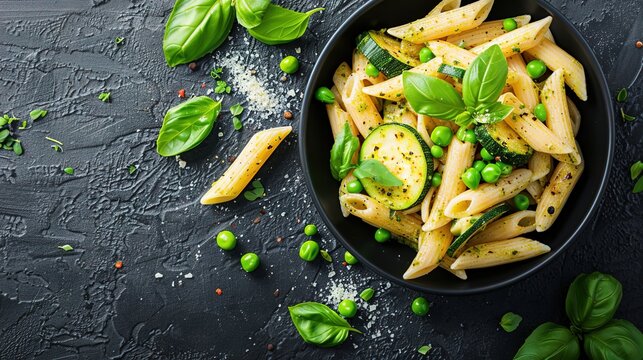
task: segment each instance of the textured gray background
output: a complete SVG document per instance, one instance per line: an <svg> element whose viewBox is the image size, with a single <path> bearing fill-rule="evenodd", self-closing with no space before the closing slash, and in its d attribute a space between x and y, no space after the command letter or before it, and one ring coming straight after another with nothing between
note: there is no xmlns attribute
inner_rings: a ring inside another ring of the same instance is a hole
<svg viewBox="0 0 643 360"><path fill-rule="evenodd" d="M250 61L281 97L290 88L297 92L284 106L296 114L292 122L275 115L260 121L245 113L246 129L233 133L229 113L222 114L210 138L199 149L184 156L189 167L180 170L175 160L162 158L154 152L154 142L165 110L178 102L176 91L185 87L189 93L202 94L201 81L213 86L207 73L216 60L209 56L199 62L202 70L192 73L184 66L171 70L165 65L161 47L163 26L172 6L171 0L64 0L0 1L0 112L25 117L35 107L47 108L51 113L22 135L26 151L22 157L0 152L0 359L148 358L179 359L222 358L420 358L415 349L430 342L432 359L510 358L535 325L548 320L565 322L563 302L567 286L578 272L597 270L612 273L623 282L625 296L618 314L643 328L642 245L643 195L633 195L626 169L643 154L643 124L618 122L615 163L600 214L581 238L563 256L526 281L491 293L460 298L429 296L433 306L429 317L417 318L408 308L416 293L391 285L358 265L348 269L339 265L343 250L320 223L321 241L336 259L333 264L303 262L296 256L304 222L320 222L309 200L298 161L296 136L291 134L260 174L269 196L252 204L242 199L216 207L201 207L196 200L256 129L288 124L298 128L298 99L315 57L336 27L364 2L335 0L323 4L328 10L315 16L304 39L278 48L241 40L245 31L237 25L233 30L234 43L228 42L216 54L247 49L260 57ZM641 1L556 0L552 3L574 22L595 50L613 90L630 85L629 113L641 115L641 51L633 47L634 38L643 36ZM332 281L358 287L373 286L378 290L372 311L362 310L351 322L361 330L371 323L364 336L353 336L337 350L320 350L303 343L288 318L287 305L310 300L325 301ZM302 73L280 84L278 60L301 46ZM242 236L238 250L230 254L218 250L211 237L227 226ZM262 269L250 275L240 271L237 252L256 251L262 258ZM508 310L525 317L519 329L510 335L499 329L498 319ZM53 153L44 137L51 136L65 142L65 153ZM320 0L279 2L301 10L322 4ZM102 90L112 91L113 101L105 105L96 98ZM224 98L226 107L245 98L236 92ZM126 36L125 46L117 47L112 40L117 36ZM129 175L126 169L131 163L140 166L136 175ZM63 253L56 246L69 243L75 251ZM67 165L77 169L73 177L61 172ZM124 269L115 271L114 261L124 260ZM275 344L274 352L265 351L268 343ZM214 295L215 288L223 288L223 296Z"/></svg>

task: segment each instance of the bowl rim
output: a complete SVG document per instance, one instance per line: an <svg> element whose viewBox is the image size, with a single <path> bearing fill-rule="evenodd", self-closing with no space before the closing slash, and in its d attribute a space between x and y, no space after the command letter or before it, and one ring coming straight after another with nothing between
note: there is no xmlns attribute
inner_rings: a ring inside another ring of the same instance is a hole
<svg viewBox="0 0 643 360"><path fill-rule="evenodd" d="M610 174L613 157L615 137L615 123L614 112L608 85L603 71L594 52L580 32L557 8L543 0L536 0L537 5L552 14L572 32L572 36L577 39L589 56L589 64L583 64L584 67L589 68L598 75L597 80L600 91L596 98L606 104L608 128L608 155L598 190L589 209L571 236L564 240L562 245L552 251L551 255L536 264L531 268L524 272L497 283L466 289L435 289L428 286L423 286L397 277L382 270L354 249L342 236L325 212L318 196L314 191L311 176L307 170L309 166L306 154L306 144L305 135L309 119L310 107L313 100L314 86L318 79L326 57L338 40L351 25L367 11L383 2L391 0L370 0L345 19L339 28L335 31L319 54L306 85L301 110L302 118L298 132L300 163L304 172L305 183L311 195L312 200L320 216L334 237L369 270L389 281L407 288L426 293L437 295L470 295L488 292L505 287L525 279L539 271L554 260L576 240L597 212L606 189Z"/></svg>

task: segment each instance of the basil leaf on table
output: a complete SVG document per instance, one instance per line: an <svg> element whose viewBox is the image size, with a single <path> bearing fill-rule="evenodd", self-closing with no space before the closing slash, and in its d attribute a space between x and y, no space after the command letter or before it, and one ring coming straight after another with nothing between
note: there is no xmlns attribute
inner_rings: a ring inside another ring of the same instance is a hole
<svg viewBox="0 0 643 360"><path fill-rule="evenodd" d="M353 172L354 176L361 180L365 178L369 178L383 186L399 186L403 185L403 182L392 174L383 164L376 160L372 159L367 159L369 160L362 161Z"/></svg>
<svg viewBox="0 0 643 360"><path fill-rule="evenodd" d="M512 106L506 105L499 102L494 102L484 107L479 111L475 112L474 116L474 120L478 123L485 124L491 124L499 122L503 120L510 115L511 115L514 109Z"/></svg>
<svg viewBox="0 0 643 360"><path fill-rule="evenodd" d="M264 14L266 10L270 4L270 0L237 0L235 5L237 22L247 29L250 29L256 27L261 24Z"/></svg>
<svg viewBox="0 0 643 360"><path fill-rule="evenodd" d="M343 131L338 134L332 147L330 161L331 174L336 180L340 181L347 175L349 171L355 167L352 162L353 157L359 146L359 139L353 135L347 122L345 123Z"/></svg>
<svg viewBox="0 0 643 360"><path fill-rule="evenodd" d="M449 83L443 80L436 78L416 73L405 71L403 74L403 86L406 99L416 113L438 118L444 120L454 120L458 115L466 110L465 105L460 95Z"/></svg>
<svg viewBox="0 0 643 360"><path fill-rule="evenodd" d="M464 102L467 106L475 108L482 104L486 105L496 101L500 95L506 83L508 71L508 65L502 51L498 45L493 45L478 55L466 71L463 80L462 94Z"/></svg>
<svg viewBox="0 0 643 360"><path fill-rule="evenodd" d="M523 318L519 315L512 312L506 312L502 317L500 322L500 326L507 332L509 333L514 331L517 329Z"/></svg>
<svg viewBox="0 0 643 360"><path fill-rule="evenodd" d="M270 4L263 15L263 18L259 26L247 29L251 36L264 43L270 45L275 45L287 43L295 40L303 36L307 28L310 16L315 13L325 9L318 8L302 13L288 9L272 4Z"/></svg>
<svg viewBox="0 0 643 360"><path fill-rule="evenodd" d="M174 156L189 150L195 147L199 144L209 135L221 109L221 104L206 96L199 96L182 103L168 110L166 114L156 142L157 148L157 153L163 156Z"/></svg>
<svg viewBox="0 0 643 360"><path fill-rule="evenodd" d="M593 360L630 359L640 359L643 348L643 334L631 323L625 320L612 320L603 327L593 332L584 335L584 342L583 346L586 354Z"/></svg>
<svg viewBox="0 0 643 360"><path fill-rule="evenodd" d="M578 338L568 329L562 326L548 322L537 327L529 336L513 358L515 360L534 360L538 359L559 360L571 360L578 359L580 355L580 347Z"/></svg>
<svg viewBox="0 0 643 360"><path fill-rule="evenodd" d="M300 335L305 342L323 347L332 347L342 344L347 338L350 331L362 334L359 330L352 328L348 322L334 311L325 305L313 302L304 302L288 308L292 321Z"/></svg>
<svg viewBox="0 0 643 360"><path fill-rule="evenodd" d="M611 320L619 305L622 297L622 286L620 282L610 275L595 272L590 274L580 274L572 283L569 287L565 303L566 312L574 327L584 331L591 331L602 326Z"/></svg>
<svg viewBox="0 0 643 360"><path fill-rule="evenodd" d="M177 0L166 25L163 41L163 50L167 64L171 67L196 60L220 46L227 37L232 27L235 15L232 6L232 0Z"/></svg>

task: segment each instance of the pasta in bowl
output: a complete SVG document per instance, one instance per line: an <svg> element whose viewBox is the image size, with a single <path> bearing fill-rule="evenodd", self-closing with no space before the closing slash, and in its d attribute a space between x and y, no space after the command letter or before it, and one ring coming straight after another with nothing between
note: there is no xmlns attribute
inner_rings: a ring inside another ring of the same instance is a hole
<svg viewBox="0 0 643 360"><path fill-rule="evenodd" d="M314 200L331 231L360 260L384 276L409 287L437 293L456 294L480 292L513 282L539 269L572 242L592 214L604 188L611 158L613 117L603 76L590 50L568 22L545 4L515 4L508 1L479 0L466 4L456 0L446 0L432 5L381 0L367 4L340 28L322 54L308 86L300 135L303 165ZM369 239L377 229L403 245L382 244ZM413 14L427 14L416 20ZM372 21L385 13L384 20Z"/></svg>

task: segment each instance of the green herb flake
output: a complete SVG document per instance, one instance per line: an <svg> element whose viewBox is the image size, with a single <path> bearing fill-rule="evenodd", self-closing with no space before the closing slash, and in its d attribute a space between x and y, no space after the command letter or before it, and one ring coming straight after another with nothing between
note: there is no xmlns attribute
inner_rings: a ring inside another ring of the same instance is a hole
<svg viewBox="0 0 643 360"><path fill-rule="evenodd" d="M230 107L230 111L233 116L237 116L241 115L244 110L244 108L241 104L237 103L238 104L233 105Z"/></svg>
<svg viewBox="0 0 643 360"><path fill-rule="evenodd" d="M10 131L7 129L2 129L4 130L0 130L0 144L6 140L9 136L10 135Z"/></svg>
<svg viewBox="0 0 643 360"><path fill-rule="evenodd" d="M244 192L244 196L248 201L252 201L256 200L265 196L265 189L262 184L259 180L256 180L251 183L252 188L254 189L250 190Z"/></svg>
<svg viewBox="0 0 643 360"><path fill-rule="evenodd" d="M137 166L133 164L131 164L130 166L129 164L128 171L130 175L134 174L137 170Z"/></svg>
<svg viewBox="0 0 643 360"><path fill-rule="evenodd" d="M67 174L72 175L74 175L75 171L74 168L70 167L67 167L62 170Z"/></svg>
<svg viewBox="0 0 643 360"><path fill-rule="evenodd" d="M636 120L636 117L631 115L629 115L625 113L623 108L620 109L621 115L624 121L632 121Z"/></svg>
<svg viewBox="0 0 643 360"><path fill-rule="evenodd" d="M17 140L13 143L13 147L12 148L14 153L19 156L23 154L24 151L20 141L18 140Z"/></svg>
<svg viewBox="0 0 643 360"><path fill-rule="evenodd" d="M517 329L523 318L519 315L516 314L512 312L507 312L507 313L503 315L500 322L500 326L507 332L509 333L514 331Z"/></svg>
<svg viewBox="0 0 643 360"><path fill-rule="evenodd" d="M27 128L27 124L28 126L27 120L23 120L21 124L22 125L18 127L19 130L23 130Z"/></svg>
<svg viewBox="0 0 643 360"><path fill-rule="evenodd" d="M99 94L98 99L104 102L110 102L111 98L111 93L109 92L103 92Z"/></svg>
<svg viewBox="0 0 643 360"><path fill-rule="evenodd" d="M640 177L636 183L633 189L633 193L638 193L643 191L643 177Z"/></svg>
<svg viewBox="0 0 643 360"><path fill-rule="evenodd" d="M124 43L125 39L124 37L119 37L121 36L114 38L114 41L116 45L120 45Z"/></svg>
<svg viewBox="0 0 643 360"><path fill-rule="evenodd" d="M234 116L232 120L233 121L233 125L234 129L238 131L242 129L243 127L243 125L241 121L238 117Z"/></svg>
<svg viewBox="0 0 643 360"><path fill-rule="evenodd" d="M221 75L223 71L223 68L221 67L217 67L219 68L213 68L210 73L210 76L214 79L216 80L221 79Z"/></svg>
<svg viewBox="0 0 643 360"><path fill-rule="evenodd" d="M59 152L63 152L63 148L60 145L54 144L55 145L51 145L51 147L54 151Z"/></svg>
<svg viewBox="0 0 643 360"><path fill-rule="evenodd" d="M221 80L217 80L217 84L214 90L217 94L225 93L229 94L231 92L231 88L225 81Z"/></svg>
<svg viewBox="0 0 643 360"><path fill-rule="evenodd" d="M433 347L429 344L430 345L424 345L417 349L419 350L416 351L422 355L426 355L432 348Z"/></svg>
<svg viewBox="0 0 643 360"><path fill-rule="evenodd" d="M631 180L635 180L640 176L643 171L643 162L641 161L637 161L637 162L633 164L630 168L630 172Z"/></svg>
<svg viewBox="0 0 643 360"><path fill-rule="evenodd" d="M623 88L619 90L616 96L616 101L620 103L622 103L626 101L628 97L628 93L626 88Z"/></svg>
<svg viewBox="0 0 643 360"><path fill-rule="evenodd" d="M67 244L60 246L58 246L58 248L63 250L67 252L70 251L72 251L74 249L71 245Z"/></svg>
<svg viewBox="0 0 643 360"><path fill-rule="evenodd" d="M329 254L327 250L323 250L324 249L320 250L320 252L321 255L324 260L330 263L332 263L333 260L331 255Z"/></svg>
<svg viewBox="0 0 643 360"><path fill-rule="evenodd" d="M31 111L29 115L32 121L36 121L37 120L45 117L48 113L48 111L47 110L39 109L35 109Z"/></svg>
<svg viewBox="0 0 643 360"><path fill-rule="evenodd" d="M52 138L48 136L44 138L47 140L53 142L58 145L63 146L65 145L60 141L56 139Z"/></svg>
<svg viewBox="0 0 643 360"><path fill-rule="evenodd" d="M373 295L374 297L375 292L373 288L366 288L359 295L361 299L367 302L372 299Z"/></svg>

